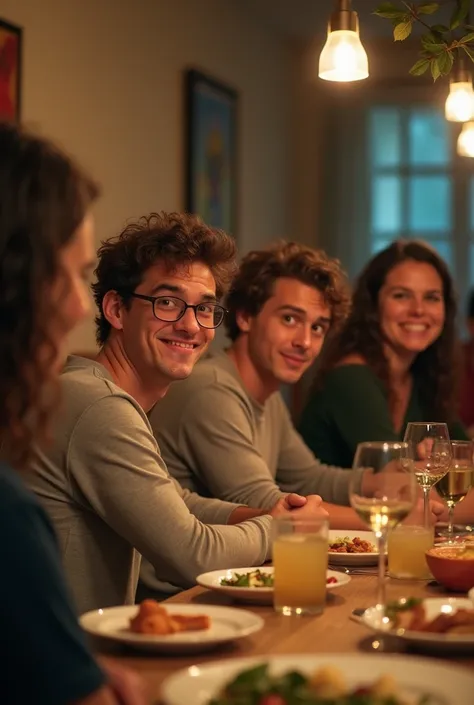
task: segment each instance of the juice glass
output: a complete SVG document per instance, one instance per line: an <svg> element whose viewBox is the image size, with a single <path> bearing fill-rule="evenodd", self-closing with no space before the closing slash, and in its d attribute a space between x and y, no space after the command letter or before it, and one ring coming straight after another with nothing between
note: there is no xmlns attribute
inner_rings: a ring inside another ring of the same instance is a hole
<svg viewBox="0 0 474 705"><path fill-rule="evenodd" d="M402 524L395 528L388 537L388 570L390 577L410 579L432 579L424 553L434 545L434 529L422 526Z"/></svg>
<svg viewBox="0 0 474 705"><path fill-rule="evenodd" d="M326 578L328 559L328 521L324 519L310 519L300 520L286 517L273 519L273 554L274 576L274 607L277 612L286 615L320 614L324 610L326 595Z"/></svg>

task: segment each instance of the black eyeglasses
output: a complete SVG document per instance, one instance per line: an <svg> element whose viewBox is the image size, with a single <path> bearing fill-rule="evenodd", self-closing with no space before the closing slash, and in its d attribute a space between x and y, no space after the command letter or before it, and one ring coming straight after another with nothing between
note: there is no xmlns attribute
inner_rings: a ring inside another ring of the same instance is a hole
<svg viewBox="0 0 474 705"><path fill-rule="evenodd" d="M175 322L183 317L187 309L193 309L197 322L202 328L213 329L221 325L225 317L226 309L217 303L211 302L205 302L195 305L190 305L178 297L164 296L155 297L134 293L128 295L152 303L154 316L159 320L167 322Z"/></svg>

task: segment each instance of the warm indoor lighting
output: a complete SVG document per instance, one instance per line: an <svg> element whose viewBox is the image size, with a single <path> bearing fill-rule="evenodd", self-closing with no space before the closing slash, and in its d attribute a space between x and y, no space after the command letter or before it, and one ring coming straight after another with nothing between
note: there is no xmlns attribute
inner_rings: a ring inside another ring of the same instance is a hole
<svg viewBox="0 0 474 705"><path fill-rule="evenodd" d="M465 122L474 118L474 94L471 74L462 58L460 58L455 66L450 82L450 91L445 104L445 116L447 120L457 122Z"/></svg>
<svg viewBox="0 0 474 705"><path fill-rule="evenodd" d="M359 34L357 13L351 10L351 0L337 0L337 10L331 15L328 26L328 37L319 59L319 77L327 81L348 82L360 80L369 77L367 55L360 40Z"/></svg>
<svg viewBox="0 0 474 705"><path fill-rule="evenodd" d="M461 132L458 138L457 147L457 151L460 156L470 157L474 157L474 121L470 121L465 123L462 128Z"/></svg>
<svg viewBox="0 0 474 705"><path fill-rule="evenodd" d="M454 83L453 81L450 85L450 92L447 98L445 106L445 116L447 120L457 122L465 122L474 117L474 94L472 82L462 82Z"/></svg>

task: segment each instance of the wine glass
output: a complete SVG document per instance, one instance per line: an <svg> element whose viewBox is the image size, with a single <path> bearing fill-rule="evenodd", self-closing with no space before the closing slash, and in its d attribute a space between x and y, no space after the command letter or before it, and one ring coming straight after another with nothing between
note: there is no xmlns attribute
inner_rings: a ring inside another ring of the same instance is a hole
<svg viewBox="0 0 474 705"><path fill-rule="evenodd" d="M452 457L451 444L447 425L443 423L431 422L410 422L407 426L404 437L404 442L408 444L404 454L404 465L414 473L418 483L423 488L424 504L424 524L426 528L431 527L431 515L429 502L430 490L448 471L451 464Z"/></svg>
<svg viewBox="0 0 474 705"><path fill-rule="evenodd" d="M377 606L380 621L383 622L385 615L385 558L388 533L411 512L416 502L418 490L415 475L404 467L403 463L408 447L406 443L398 442L366 442L358 444L353 463L353 470L365 468L365 473L353 473L349 489L351 505L359 516L375 533L379 555L378 571Z"/></svg>
<svg viewBox="0 0 474 705"><path fill-rule="evenodd" d="M474 449L474 445L472 441L452 441L451 445L452 461L448 471L436 484L436 490L446 503L448 507L448 528L447 533L448 543L453 543L453 514L456 505L463 500L466 495L473 485L474 479L474 461L473 457Z"/></svg>

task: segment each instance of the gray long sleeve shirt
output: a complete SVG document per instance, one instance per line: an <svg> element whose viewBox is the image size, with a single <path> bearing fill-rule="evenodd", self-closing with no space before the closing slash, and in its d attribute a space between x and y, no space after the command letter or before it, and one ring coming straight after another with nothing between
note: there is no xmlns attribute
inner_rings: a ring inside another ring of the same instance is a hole
<svg viewBox="0 0 474 705"><path fill-rule="evenodd" d="M273 393L263 406L250 397L244 387L234 364L225 352L211 354L197 365L188 379L174 383L164 398L157 403L150 415L150 421L169 471L182 486L205 495L262 508L273 506L284 493L320 494L325 501L343 505L349 505L349 487L351 473L339 468L321 464L314 456L295 429L280 393Z"/></svg>
<svg viewBox="0 0 474 705"><path fill-rule="evenodd" d="M271 518L265 515L234 526L225 525L236 505L202 497L182 488L169 476L145 413L136 401L115 384L104 367L95 362L78 357L71 357L61 377L62 407L54 429L54 443L44 452L38 452L32 471L27 479L51 517L59 538L65 570L79 611L133 602L137 584L141 553L155 568L155 578L147 570L150 584L155 579L157 590L165 581L181 587L190 587L199 573L219 568L259 565L270 557L269 533Z"/></svg>

